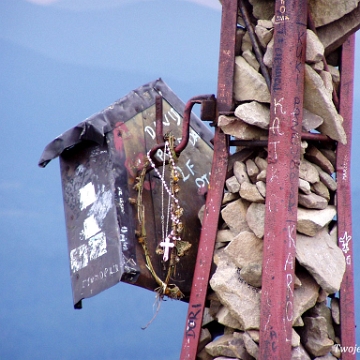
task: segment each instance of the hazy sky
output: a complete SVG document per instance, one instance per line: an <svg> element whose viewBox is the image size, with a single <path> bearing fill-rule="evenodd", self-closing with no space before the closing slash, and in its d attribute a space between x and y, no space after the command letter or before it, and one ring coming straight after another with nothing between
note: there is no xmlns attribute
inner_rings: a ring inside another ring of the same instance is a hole
<svg viewBox="0 0 360 360"><path fill-rule="evenodd" d="M84 302L82 311L73 309L59 168L57 159L45 169L38 168L37 163L45 145L58 135L93 114L98 112L137 87L161 77L184 102L196 94L216 93L221 12L218 0L27 0L0 0L0 58L2 70L0 76L2 86L0 91L2 143L3 153L0 159L0 232L2 249L0 253L0 359L118 359L167 360L178 359L185 325L186 304L173 301L164 302L157 318L147 330L140 330L153 316L154 293L122 283ZM357 120L360 116L359 69L357 65L355 81L353 148L353 205L359 210L360 185L356 181L360 173L360 166L356 155L360 150L360 127ZM359 212L354 210L354 240L360 232ZM360 58L360 46L357 46L357 64ZM359 244L355 249L360 255ZM359 332L356 343L360 343Z"/></svg>

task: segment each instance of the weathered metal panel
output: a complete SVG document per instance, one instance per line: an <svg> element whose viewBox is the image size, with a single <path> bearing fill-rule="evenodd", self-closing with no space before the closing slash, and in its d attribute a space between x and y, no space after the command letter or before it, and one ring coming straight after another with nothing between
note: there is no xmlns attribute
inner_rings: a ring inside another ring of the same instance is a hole
<svg viewBox="0 0 360 360"><path fill-rule="evenodd" d="M265 219L263 261L260 330L259 359L290 359L293 315L293 300L295 257L296 228L298 197L298 181L300 158L301 131L303 104L307 3L305 0L285 2L279 0L275 1L274 50L272 76L268 154L266 210Z"/></svg>
<svg viewBox="0 0 360 360"><path fill-rule="evenodd" d="M143 250L135 235L137 224L136 209L130 200L138 197L134 186L146 160L146 153L156 145L156 99L160 94L164 111L163 124L163 132L172 134L181 141L182 135L184 104L160 78L135 90L99 113L92 116L52 141L45 149L39 162L39 166L44 166L55 157L60 156L61 172L64 195L64 200L74 304L79 308L81 299L93 296L120 281L126 281L154 291L158 286L146 266ZM188 300L191 284L201 226L197 215L199 210L204 203L209 179L213 151L211 143L212 133L195 115L190 115L189 143L179 157L177 168L181 176L179 200L185 211L182 220L184 224L183 239L193 244L190 249L177 265L171 283L177 285L185 296L184 300ZM149 250L155 271L161 278L164 274L164 264L161 256L155 253L156 248L162 240L159 226L161 222L161 182L153 171L149 171L144 185L143 200L146 212L146 228ZM161 150L158 150L156 157L162 158Z"/></svg>
<svg viewBox="0 0 360 360"><path fill-rule="evenodd" d="M117 204L121 204L117 198L122 190L122 198L126 200L127 185L125 176L118 176L115 193L115 178L112 171L114 167L106 145L100 146L87 142L70 151L64 153L60 158L60 162L66 225L69 252L70 268L74 305L80 307L80 300L93 296L117 283L124 278L135 280L139 271L134 258L126 247L134 235L134 229L129 222L126 214L129 209L129 204L124 202L122 206L124 211L118 214Z"/></svg>

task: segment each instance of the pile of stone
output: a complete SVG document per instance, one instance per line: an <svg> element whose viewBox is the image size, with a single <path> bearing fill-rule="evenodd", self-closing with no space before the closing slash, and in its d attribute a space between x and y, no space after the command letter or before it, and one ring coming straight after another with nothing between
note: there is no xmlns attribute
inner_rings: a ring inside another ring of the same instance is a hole
<svg viewBox="0 0 360 360"><path fill-rule="evenodd" d="M337 184L335 179L336 141L345 144L347 140L336 105L336 97L341 79L339 64L338 47L351 32L360 27L360 1L328 0L309 0L309 6L316 29L307 30L303 126L303 132L314 132L326 135L333 140L328 142L302 141L298 183L299 193L298 199L293 329L292 334L292 359L340 359L340 322L338 293L346 267L346 262L343 251L337 244L336 207L336 196ZM238 146L231 155L214 257L215 268L210 281L211 290L208 296L209 307L205 311L202 333L199 348L198 359L257 359L259 351L260 303L261 296L265 203L266 195L267 147L265 140L263 145L248 147ZM243 20L240 16L239 23L245 26L237 31L234 95L237 105L234 116L219 116L218 124L224 132L234 139L259 141L267 139L270 117L270 93L253 50L253 46ZM263 52L263 62L271 73L272 60L274 0L250 0L253 16L256 20L254 29Z"/></svg>

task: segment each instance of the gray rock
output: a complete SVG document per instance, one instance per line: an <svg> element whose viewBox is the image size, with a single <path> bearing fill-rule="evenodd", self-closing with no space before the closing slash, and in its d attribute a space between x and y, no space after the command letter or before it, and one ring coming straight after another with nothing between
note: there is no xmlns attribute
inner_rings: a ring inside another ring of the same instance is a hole
<svg viewBox="0 0 360 360"><path fill-rule="evenodd" d="M260 181L266 182L266 178L267 170L265 169L263 170L261 170L257 177L257 180Z"/></svg>
<svg viewBox="0 0 360 360"><path fill-rule="evenodd" d="M326 301L325 301L318 303L312 308L308 311L307 312L305 316L314 317L324 317L326 320L327 327L326 328L328 338L329 338L334 341L335 339L335 333L334 328L332 324L332 319L331 312L330 308L326 305Z"/></svg>
<svg viewBox="0 0 360 360"><path fill-rule="evenodd" d="M237 117L233 116L220 115L218 118L217 126L222 127L230 124L237 121L238 119Z"/></svg>
<svg viewBox="0 0 360 360"><path fill-rule="evenodd" d="M335 324L340 325L340 307L339 298L333 297L331 300L331 310L332 318Z"/></svg>
<svg viewBox="0 0 360 360"><path fill-rule="evenodd" d="M249 0L250 3L253 7L253 14L256 19L270 20L273 18L274 14L275 5L274 4L274 0Z"/></svg>
<svg viewBox="0 0 360 360"><path fill-rule="evenodd" d="M318 195L314 193L308 194L301 194L299 193L298 199L298 203L306 208L313 209L325 209L328 205L328 200L323 197Z"/></svg>
<svg viewBox="0 0 360 360"><path fill-rule="evenodd" d="M255 184L259 192L262 196L262 197L266 198L266 185L264 181L257 181L256 184Z"/></svg>
<svg viewBox="0 0 360 360"><path fill-rule="evenodd" d="M264 77L258 72L250 65L246 61L243 57L237 56L235 59L235 67L234 90L234 96L235 100L240 101L249 101L255 100L260 102L269 103L270 101L270 92L266 84Z"/></svg>
<svg viewBox="0 0 360 360"><path fill-rule="evenodd" d="M299 190L300 190L305 194L310 194L311 192L310 183L307 181L300 178L299 179Z"/></svg>
<svg viewBox="0 0 360 360"><path fill-rule="evenodd" d="M202 349L202 350L198 352L196 356L196 360L211 360L214 358L209 354L207 353L205 348Z"/></svg>
<svg viewBox="0 0 360 360"><path fill-rule="evenodd" d="M335 344L332 346L331 353L333 355L334 355L336 359L340 359L341 357L341 352L339 344Z"/></svg>
<svg viewBox="0 0 360 360"><path fill-rule="evenodd" d="M259 156L258 155L255 159L255 162L258 167L260 171L268 169L267 168L268 164L266 160L266 159L263 158Z"/></svg>
<svg viewBox="0 0 360 360"><path fill-rule="evenodd" d="M237 267L242 268L248 265L256 263L261 266L262 262L263 241L257 237L252 232L248 231L244 231L235 236L234 238L226 247L224 250L226 254L230 257Z"/></svg>
<svg viewBox="0 0 360 360"><path fill-rule="evenodd" d="M316 27L319 27L330 23L336 20L341 19L345 15L349 13L357 7L359 0L351 0L347 1L341 0L310 0L308 5L310 10Z"/></svg>
<svg viewBox="0 0 360 360"><path fill-rule="evenodd" d="M300 336L294 329L293 327L292 330L292 334L291 345L292 347L296 347L300 346Z"/></svg>
<svg viewBox="0 0 360 360"><path fill-rule="evenodd" d="M336 165L336 154L334 150L328 149L320 148L321 153L323 153L326 158L330 161L334 169L335 169Z"/></svg>
<svg viewBox="0 0 360 360"><path fill-rule="evenodd" d="M315 318L313 317L304 317L304 327L301 331L302 342L306 350L312 355L316 357L319 356L323 356L329 353L334 343L328 336L327 331L327 320L323 317L320 316Z"/></svg>
<svg viewBox="0 0 360 360"><path fill-rule="evenodd" d="M294 289L294 299L293 322L293 326L297 325L301 319L302 314L304 313L316 304L317 299L319 290L319 286L310 274L302 269L297 270L297 276L301 282L301 286Z"/></svg>
<svg viewBox="0 0 360 360"><path fill-rule="evenodd" d="M272 68L273 58L273 51L274 43L274 39L273 37L269 43L268 44L265 53L263 57L263 61L266 66L271 69Z"/></svg>
<svg viewBox="0 0 360 360"><path fill-rule="evenodd" d="M324 62L322 61L321 61L314 63L310 64L310 65L315 71L319 72L323 70L324 70Z"/></svg>
<svg viewBox="0 0 360 360"><path fill-rule="evenodd" d="M311 360L310 356L308 355L306 351L300 343L300 346L296 347L292 349L291 358L291 360Z"/></svg>
<svg viewBox="0 0 360 360"><path fill-rule="evenodd" d="M223 230L219 230L217 231L216 242L227 243L228 243L234 238L234 234L229 230L225 229Z"/></svg>
<svg viewBox="0 0 360 360"><path fill-rule="evenodd" d="M240 184L242 184L244 182L250 182L250 179L248 175L246 170L246 166L244 162L239 161L235 161L234 164L233 169L234 175Z"/></svg>
<svg viewBox="0 0 360 360"><path fill-rule="evenodd" d="M335 170L333 165L327 157L318 149L314 146L310 145L312 146L308 146L307 151L306 149L305 157L314 164L318 165L322 170L326 172L330 175L334 173Z"/></svg>
<svg viewBox="0 0 360 360"><path fill-rule="evenodd" d="M297 234L296 247L296 257L299 263L309 271L318 283L327 293L332 294L339 291L344 272L345 272L345 259L343 253L339 247L334 244L326 229L321 229L313 238L305 235Z"/></svg>
<svg viewBox="0 0 360 360"><path fill-rule="evenodd" d="M299 177L304 180L305 180L312 184L318 182L320 179L319 174L315 166L307 160L303 159L300 163L299 172Z"/></svg>
<svg viewBox="0 0 360 360"><path fill-rule="evenodd" d="M213 316L209 307L205 307L202 321L202 327L206 326L207 325L210 323L215 320L214 316Z"/></svg>
<svg viewBox="0 0 360 360"><path fill-rule="evenodd" d="M324 47L323 45L317 36L312 30L308 29L307 28L306 45L306 62L310 63L314 63L318 62L322 60L324 55Z"/></svg>
<svg viewBox="0 0 360 360"><path fill-rule="evenodd" d="M260 65L257 60L256 57L253 52L249 49L248 49L242 53L243 58L257 71L259 71L260 67Z"/></svg>
<svg viewBox="0 0 360 360"><path fill-rule="evenodd" d="M325 289L320 288L319 295L317 301L317 303L321 303L322 302L327 301L327 298L329 294L325 291L323 290Z"/></svg>
<svg viewBox="0 0 360 360"><path fill-rule="evenodd" d="M232 202L227 205L222 209L221 214L222 218L230 229L234 234L240 233L242 231L249 230L246 219L246 213L250 203L240 198Z"/></svg>
<svg viewBox="0 0 360 360"><path fill-rule="evenodd" d="M254 341L254 342L259 343L260 338L260 334L259 330L249 330L245 331L247 332Z"/></svg>
<svg viewBox="0 0 360 360"><path fill-rule="evenodd" d="M336 191L337 187L337 184L335 180L328 174L324 171L318 166L314 164L314 166L317 170L318 171L320 180L327 186L329 190L334 191Z"/></svg>
<svg viewBox="0 0 360 360"><path fill-rule="evenodd" d="M327 186L320 181L316 183L315 183L311 186L311 190L316 194L324 198L328 201L330 200L330 194L328 189Z"/></svg>
<svg viewBox="0 0 360 360"><path fill-rule="evenodd" d="M297 217L297 231L303 234L310 236L314 236L323 228L330 223L336 214L336 207L332 205L328 205L325 209L321 210L317 210L298 208ZM251 204L249 208L251 208Z"/></svg>
<svg viewBox="0 0 360 360"><path fill-rule="evenodd" d="M205 348L208 354L209 354L214 357L218 356L222 356L235 357L234 351L229 347L230 342L233 340L233 335L224 335L207 344Z"/></svg>
<svg viewBox="0 0 360 360"><path fill-rule="evenodd" d="M256 185L247 182L243 182L240 187L240 197L250 202L262 203L266 202L264 198L260 193Z"/></svg>
<svg viewBox="0 0 360 360"><path fill-rule="evenodd" d="M249 332L244 332L243 335L243 339L245 347L247 351L253 358L258 359L259 355L259 347L256 343L251 337L248 333Z"/></svg>
<svg viewBox="0 0 360 360"><path fill-rule="evenodd" d="M207 344L211 341L211 336L210 331L206 328L202 328L201 331L198 347L198 351L201 351L205 346Z"/></svg>
<svg viewBox="0 0 360 360"><path fill-rule="evenodd" d="M323 134L328 136L332 139L340 142L343 144L347 144L346 135L342 125L343 120L340 114L338 114L334 104L329 96L324 84L324 83L319 74L308 65L305 63L305 79L304 102L304 107L323 118L324 122L319 128L319 131Z"/></svg>
<svg viewBox="0 0 360 360"><path fill-rule="evenodd" d="M261 287L262 281L262 266L258 263L251 263L241 268L240 272L240 276L245 282L254 287L259 288Z"/></svg>
<svg viewBox="0 0 360 360"><path fill-rule="evenodd" d="M263 129L268 129L270 120L270 110L268 106L260 103L257 101L250 101L252 102L242 104L238 106L235 110L235 115L240 119L247 123L247 124L252 125L259 127Z"/></svg>
<svg viewBox="0 0 360 360"><path fill-rule="evenodd" d="M235 176L232 176L226 180L226 187L228 191L232 193L236 193L239 192L240 188L240 185L237 180Z"/></svg>
<svg viewBox="0 0 360 360"><path fill-rule="evenodd" d="M322 356L314 358L314 360L337 360L337 358L331 354L329 352L329 354Z"/></svg>
<svg viewBox="0 0 360 360"><path fill-rule="evenodd" d="M303 127L304 131L309 131L318 128L323 122L323 121L322 117L319 116L304 108L303 110L303 114L302 129Z"/></svg>
<svg viewBox="0 0 360 360"><path fill-rule="evenodd" d="M267 136L269 132L256 126L253 126L246 123L238 118L234 117L235 120L226 124L220 125L219 126L225 134L233 136L238 139L243 140L258 140ZM221 118L222 116L218 117Z"/></svg>
<svg viewBox="0 0 360 360"><path fill-rule="evenodd" d="M360 5L351 12L347 14L343 17L327 25L320 27L317 31L318 36L325 48L325 55L328 55L344 43L349 36L354 33L359 29L360 25Z"/></svg>
<svg viewBox="0 0 360 360"><path fill-rule="evenodd" d="M259 169L254 161L255 160L249 159L245 162L247 173L252 183L256 183L257 176L259 173Z"/></svg>
<svg viewBox="0 0 360 360"><path fill-rule="evenodd" d="M215 316L215 317L219 323L223 325L231 328L236 329L242 330L240 323L231 315L228 308L224 306L221 306L220 310L219 310Z"/></svg>
<svg viewBox="0 0 360 360"><path fill-rule="evenodd" d="M242 52L246 52L248 50L252 51L252 45L250 37L248 32L246 31L242 39L241 50Z"/></svg>
<svg viewBox="0 0 360 360"><path fill-rule="evenodd" d="M258 23L255 27L255 32L259 41L260 45L265 49L267 45L270 41L272 39L273 33L272 29L268 29L260 24Z"/></svg>
<svg viewBox="0 0 360 360"><path fill-rule="evenodd" d="M274 25L272 21L270 20L258 19L257 24L258 25L263 27L269 30L273 29Z"/></svg>
<svg viewBox="0 0 360 360"><path fill-rule="evenodd" d="M333 85L332 76L330 72L324 70L320 70L322 71L319 71L319 74L324 83L325 89L327 90L328 94L329 97L332 98L333 91L334 87Z"/></svg>
<svg viewBox="0 0 360 360"><path fill-rule="evenodd" d="M222 304L227 307L234 318L238 320L244 330L253 329L259 329L260 321L260 292L255 288L247 284L239 277L238 268L228 256L219 259L217 268L210 281L210 285L218 296Z"/></svg>
<svg viewBox="0 0 360 360"><path fill-rule="evenodd" d="M247 211L246 217L247 223L249 227L259 239L263 238L264 234L265 211L265 204L261 203L251 203Z"/></svg>
<svg viewBox="0 0 360 360"><path fill-rule="evenodd" d="M224 192L223 200L222 201L222 205L225 205L239 198L239 194L238 193Z"/></svg>

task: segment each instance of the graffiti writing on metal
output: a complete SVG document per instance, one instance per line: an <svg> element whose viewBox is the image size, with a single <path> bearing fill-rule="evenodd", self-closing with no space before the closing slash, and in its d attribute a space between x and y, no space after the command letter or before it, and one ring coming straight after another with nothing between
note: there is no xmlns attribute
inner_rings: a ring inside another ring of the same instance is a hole
<svg viewBox="0 0 360 360"><path fill-rule="evenodd" d="M281 0L280 3L280 5L277 11L277 13L275 17L275 21L278 22L286 21L290 20L290 18L287 14L286 4L286 0Z"/></svg>
<svg viewBox="0 0 360 360"><path fill-rule="evenodd" d="M190 158L186 158L186 150L182 154L184 166L177 166L177 169L180 173L182 181L185 182L189 180L193 180L198 188L208 187L209 181L210 174L208 173L201 174L199 175L195 165ZM179 114L171 107L170 110L165 113L163 122L164 134L168 131L166 127L170 128L173 122L179 127L181 118ZM188 145L190 154L193 152L191 147L196 147L199 139L201 139L199 135L190 127L189 132L189 141ZM148 125L144 128L145 133L150 136L152 140L156 140L156 124L157 123L153 122L152 126ZM158 149L155 155L157 159L162 162L164 158L163 150ZM178 139L179 141L182 139Z"/></svg>
<svg viewBox="0 0 360 360"><path fill-rule="evenodd" d="M352 236L347 233L349 232L345 231L343 236L339 239L339 241L341 244L341 248L346 257L346 261L347 265L351 265L351 255L347 253L350 252L350 246L349 244L352 239Z"/></svg>
<svg viewBox="0 0 360 360"><path fill-rule="evenodd" d="M94 283L98 281L106 278L115 274L119 272L120 268L119 264L115 264L109 267L106 267L100 271L98 273L83 280L82 281L82 288L85 288L90 286Z"/></svg>
<svg viewBox="0 0 360 360"><path fill-rule="evenodd" d="M290 20L293 15L291 4L285 1L276 1L276 12L275 16L276 26L273 60L271 106L269 129L268 158L268 184L270 195L266 200L268 209L265 221L264 254L268 258L264 266L264 274L268 278L263 287L262 306L266 309L265 320L261 320L261 339L262 357L267 358L283 358L288 357L291 348L290 344L292 336L291 330L294 317L294 279L295 261L296 223L298 203L298 184L301 144L301 124L303 104L303 84L304 68L303 64L306 30L305 25L298 21L291 27L286 26L284 21ZM281 304L275 304L278 300L278 296L273 293L278 291L285 295L281 300Z"/></svg>
<svg viewBox="0 0 360 360"><path fill-rule="evenodd" d="M202 320L199 315L200 314L202 309L201 304L195 304L190 307L194 310L189 312L186 324L186 337L190 337L195 338L195 329L198 325L198 321Z"/></svg>

